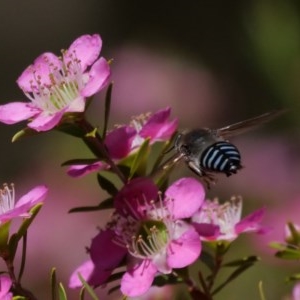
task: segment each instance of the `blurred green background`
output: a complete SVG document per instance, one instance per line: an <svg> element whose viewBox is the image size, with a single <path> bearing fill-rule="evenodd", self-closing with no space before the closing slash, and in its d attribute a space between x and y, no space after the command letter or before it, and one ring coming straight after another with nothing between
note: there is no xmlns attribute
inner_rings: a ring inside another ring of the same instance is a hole
<svg viewBox="0 0 300 300"><path fill-rule="evenodd" d="M295 263L281 262L272 258L272 250L268 249L268 242L283 239L284 223L289 220L300 223L299 151L300 147L299 131L300 91L300 2L291 0L281 1L255 0L249 1L146 1L56 0L49 1L39 0L1 0L0 5L0 29L1 103L25 100L24 96L15 83L22 71L40 54L46 51L58 53L63 48L67 48L75 38L83 34L99 33L103 40L103 56L114 59L112 66L114 84L111 125L129 122L130 116L171 106L174 116L179 117L181 129L195 127L220 127L278 108L288 108L289 112L272 123L246 135L233 139L242 152L244 168L239 175L227 178L220 176L218 185L207 193L210 198L217 196L224 201L234 194L242 194L245 200L244 215L262 206L267 206L266 223L275 229L266 237L242 237L233 246L231 258L254 254L261 256L262 261L222 291L216 299L258 299L258 283L262 279L267 299L286 299L293 286L284 282L285 276L300 269ZM24 127L24 123L10 126L0 124L1 136L1 182L15 182L18 196L38 184L45 183L50 187L50 195L29 236L28 263L24 283L38 295L39 299L49 299L49 273L52 266L56 266L61 280L67 284L69 273L86 258L84 247L89 245L91 238L97 233L96 226L103 225L107 217L105 213L77 214L67 215L68 210L74 206L98 203L103 196L93 175L80 179L70 179L59 165L67 159L91 156L86 148L77 140L57 132L53 132L22 140L14 144L10 143L12 135ZM88 114L96 126L100 125L103 114L103 93ZM180 166L174 177L193 176L184 166ZM102 299L116 299L121 296L116 294Z"/></svg>

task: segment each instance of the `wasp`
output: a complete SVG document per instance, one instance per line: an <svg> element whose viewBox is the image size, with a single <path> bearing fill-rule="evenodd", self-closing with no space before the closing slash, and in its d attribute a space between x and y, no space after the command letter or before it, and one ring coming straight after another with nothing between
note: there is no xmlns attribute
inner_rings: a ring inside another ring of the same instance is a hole
<svg viewBox="0 0 300 300"><path fill-rule="evenodd" d="M229 176L236 173L243 168L241 161L241 157L240 152L236 146L228 141L228 138L244 133L266 123L283 114L287 110L276 110L236 123L218 129L202 128L189 130L178 134L176 138L173 146L168 152L175 149L176 153L163 165L162 169L167 169L172 165L183 159L189 168L196 174L201 177L209 189L211 183L215 183L214 173L223 173Z"/></svg>

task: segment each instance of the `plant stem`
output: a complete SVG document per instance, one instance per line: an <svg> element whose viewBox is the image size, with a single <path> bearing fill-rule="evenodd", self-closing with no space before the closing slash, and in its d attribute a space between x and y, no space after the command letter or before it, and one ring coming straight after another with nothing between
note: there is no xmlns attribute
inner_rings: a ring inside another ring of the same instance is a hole
<svg viewBox="0 0 300 300"><path fill-rule="evenodd" d="M17 281L14 271L14 267L12 261L8 258L6 258L5 261L8 271L8 272L13 283L13 287L14 293L15 293L19 296L23 296L26 297L27 300L37 300L37 299L33 294L33 293L26 289L22 287L20 282Z"/></svg>
<svg viewBox="0 0 300 300"><path fill-rule="evenodd" d="M218 252L217 251L215 258L215 266L212 273L210 277L210 279L207 286L209 291L211 292L212 289L215 282L216 277L221 267L223 260L223 256L218 254Z"/></svg>
<svg viewBox="0 0 300 300"><path fill-rule="evenodd" d="M120 179L123 183L124 183L128 182L124 175L117 166L111 158L108 152L100 135L99 134L91 124L83 118L77 123L83 130L87 134L82 138L85 143L94 154L98 157L103 159L110 167L113 171Z"/></svg>

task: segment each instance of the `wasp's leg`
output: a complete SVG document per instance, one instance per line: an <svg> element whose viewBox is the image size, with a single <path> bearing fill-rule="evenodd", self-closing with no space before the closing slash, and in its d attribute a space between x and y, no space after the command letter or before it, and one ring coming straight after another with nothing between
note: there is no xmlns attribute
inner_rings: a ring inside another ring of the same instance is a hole
<svg viewBox="0 0 300 300"><path fill-rule="evenodd" d="M216 179L214 175L210 173L209 173L203 171L203 177L202 175L203 180L205 183L208 189L210 189L212 183L214 186L216 183Z"/></svg>
<svg viewBox="0 0 300 300"><path fill-rule="evenodd" d="M194 162L190 161L186 164L188 164L188 166L194 173L202 178L208 189L210 189L211 183L214 184L216 183L215 177L210 173L206 172L200 167L197 166Z"/></svg>
<svg viewBox="0 0 300 300"><path fill-rule="evenodd" d="M192 161L188 161L187 164L190 169L197 175L201 177L204 175L203 172L203 170L199 167Z"/></svg>

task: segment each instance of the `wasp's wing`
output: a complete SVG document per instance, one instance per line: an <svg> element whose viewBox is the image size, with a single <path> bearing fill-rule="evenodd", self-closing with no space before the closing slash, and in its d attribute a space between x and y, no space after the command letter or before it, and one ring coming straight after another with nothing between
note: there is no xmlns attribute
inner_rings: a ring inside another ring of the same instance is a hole
<svg viewBox="0 0 300 300"><path fill-rule="evenodd" d="M265 113L256 117L245 120L225 127L215 130L214 129L214 134L225 139L226 139L233 136L238 135L256 128L257 127L270 121L279 116L287 111L286 109L281 109L283 110L270 111L272 112Z"/></svg>

